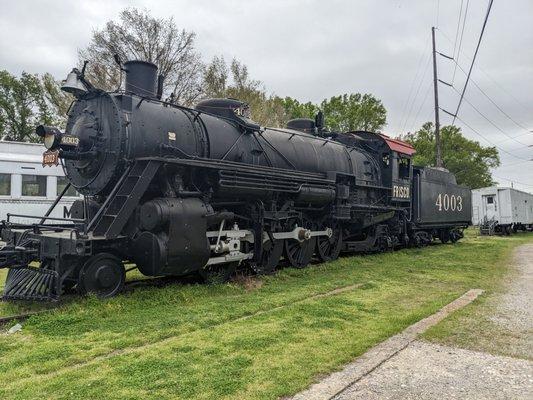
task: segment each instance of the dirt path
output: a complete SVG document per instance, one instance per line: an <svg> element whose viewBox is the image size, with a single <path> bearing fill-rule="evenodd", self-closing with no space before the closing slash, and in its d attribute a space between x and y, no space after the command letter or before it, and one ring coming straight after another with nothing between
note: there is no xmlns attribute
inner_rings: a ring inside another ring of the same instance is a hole
<svg viewBox="0 0 533 400"><path fill-rule="evenodd" d="M331 375L304 392L298 394L295 398L339 400L382 399L533 399L533 362L522 359L492 355L484 352L479 352L413 340L374 368L364 371L364 360L372 356L385 342L370 350L342 371ZM509 341L513 347L517 346L517 353L533 358L533 244L520 246L515 252L514 262L516 269L510 276L505 293L495 300L492 320L511 333ZM343 388L334 387L335 377L344 376ZM350 383L346 377L349 373L352 378Z"/></svg>
<svg viewBox="0 0 533 400"><path fill-rule="evenodd" d="M533 245L523 245L516 249L514 256L514 260L515 270L506 284L506 292L498 300L497 304L494 304L495 312L491 318L493 322L509 332L508 339L509 344L513 351L509 351L510 355L519 355L533 360Z"/></svg>

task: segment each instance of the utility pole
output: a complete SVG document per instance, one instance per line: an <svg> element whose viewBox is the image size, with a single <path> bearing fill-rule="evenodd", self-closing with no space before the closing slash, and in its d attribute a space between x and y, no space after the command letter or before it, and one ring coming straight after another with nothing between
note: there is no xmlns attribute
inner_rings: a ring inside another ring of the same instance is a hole
<svg viewBox="0 0 533 400"><path fill-rule="evenodd" d="M436 165L439 169L443 167L442 162L441 148L440 135L439 106L438 101L438 89L437 66L436 58L435 37L435 27L432 27L432 35L433 55L433 69L434 91L435 119L435 129L436 151Z"/></svg>

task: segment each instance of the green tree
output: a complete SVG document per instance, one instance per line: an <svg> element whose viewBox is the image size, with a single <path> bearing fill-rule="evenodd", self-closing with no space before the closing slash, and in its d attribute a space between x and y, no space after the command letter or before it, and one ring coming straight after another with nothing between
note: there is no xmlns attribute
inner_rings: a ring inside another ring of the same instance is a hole
<svg viewBox="0 0 533 400"><path fill-rule="evenodd" d="M279 100L281 101L286 114L287 120L298 118L309 118L313 119L320 110L320 108L316 105L311 102L302 103L297 100L290 97L286 97Z"/></svg>
<svg viewBox="0 0 533 400"><path fill-rule="evenodd" d="M492 178L490 170L492 168L498 167L500 163L498 152L495 147L483 147L477 141L469 140L463 136L459 127L449 125L441 128L440 132L444 167L455 174L458 183L469 187L473 189L489 186L495 183ZM416 150L414 161L415 165L428 166L436 165L435 145L435 136L434 127L431 122L426 122L418 132L406 134L401 138L412 144Z"/></svg>
<svg viewBox="0 0 533 400"><path fill-rule="evenodd" d="M47 96L45 86L41 77L24 72L18 78L7 71L3 70L0 73L0 139L18 141L30 141L35 142L40 139L34 134L35 126L39 124L55 125L59 123L60 119L56 108L49 100Z"/></svg>
<svg viewBox="0 0 533 400"><path fill-rule="evenodd" d="M247 103L250 107L252 119L263 126L282 126L287 119L281 98L267 94L263 83L250 77L247 66L241 62L234 58L228 66L223 57L215 56L205 69L202 88L204 98L233 98Z"/></svg>
<svg viewBox="0 0 533 400"><path fill-rule="evenodd" d="M321 108L324 113L326 127L334 131L344 132L356 130L378 131L386 125L386 110L381 101L370 94L364 94L356 93L354 94L345 94L331 97L322 101Z"/></svg>

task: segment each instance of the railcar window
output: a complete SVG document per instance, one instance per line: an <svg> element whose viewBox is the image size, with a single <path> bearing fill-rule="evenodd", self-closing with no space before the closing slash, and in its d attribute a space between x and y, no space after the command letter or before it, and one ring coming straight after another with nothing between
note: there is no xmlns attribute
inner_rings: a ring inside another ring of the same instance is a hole
<svg viewBox="0 0 533 400"><path fill-rule="evenodd" d="M58 195L62 192L65 187L69 182L67 178L65 177L57 177L57 195ZM79 196L78 192L77 192L73 186L72 186L66 191L65 196L75 197Z"/></svg>
<svg viewBox="0 0 533 400"><path fill-rule="evenodd" d="M399 157L399 178L402 179L407 179L409 178L410 166L410 159L401 157L400 159Z"/></svg>
<svg viewBox="0 0 533 400"><path fill-rule="evenodd" d="M42 196L42 197L46 196L46 184L47 178L46 176L30 175L22 175L22 195L25 196Z"/></svg>
<svg viewBox="0 0 533 400"><path fill-rule="evenodd" d="M0 174L0 195L7 195L7 196L11 195L11 175L9 174Z"/></svg>

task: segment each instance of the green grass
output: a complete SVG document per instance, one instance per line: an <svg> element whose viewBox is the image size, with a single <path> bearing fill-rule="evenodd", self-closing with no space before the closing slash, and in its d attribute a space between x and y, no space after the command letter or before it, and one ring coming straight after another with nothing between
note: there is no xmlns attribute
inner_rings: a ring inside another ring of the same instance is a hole
<svg viewBox="0 0 533 400"><path fill-rule="evenodd" d="M95 398L272 399L291 394L303 389L319 376L337 369L371 347L435 311L471 288L480 287L491 293L506 272L506 264L511 250L519 244L533 240L533 234L523 234L510 237L479 238L471 231L468 237L456 245L434 246L423 249L409 249L387 254L351 257L301 270L286 269L254 286L237 283L221 285L172 285L161 288L143 288L110 300L101 301L94 298L76 299L49 314L31 317L23 325L23 331L13 335L0 335L0 399L51 398ZM0 316L40 306L1 304ZM318 298L309 297L353 284L363 284L358 288Z"/></svg>

